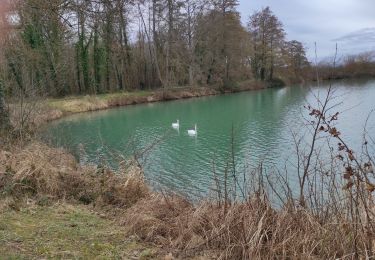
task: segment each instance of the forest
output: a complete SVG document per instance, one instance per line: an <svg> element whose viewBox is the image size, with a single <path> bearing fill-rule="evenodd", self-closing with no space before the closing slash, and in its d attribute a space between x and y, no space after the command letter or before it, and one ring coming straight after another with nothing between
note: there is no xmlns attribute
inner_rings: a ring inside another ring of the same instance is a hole
<svg viewBox="0 0 375 260"><path fill-rule="evenodd" d="M84 1L80 0L27 0L9 3L7 11L3 10L3 23L9 26L3 26L1 48L1 79L8 94L21 91L27 95L61 96L80 94L91 94L148 89L206 85L211 86L229 86L241 81L253 78L265 81L271 81L275 78L282 77L299 80L304 69L309 66L303 44L294 40L288 40L281 21L273 13L269 7L253 13L249 18L246 26L242 25L240 15L236 8L239 2L235 0L150 0L146 1L122 0L111 1L107 0Z"/></svg>

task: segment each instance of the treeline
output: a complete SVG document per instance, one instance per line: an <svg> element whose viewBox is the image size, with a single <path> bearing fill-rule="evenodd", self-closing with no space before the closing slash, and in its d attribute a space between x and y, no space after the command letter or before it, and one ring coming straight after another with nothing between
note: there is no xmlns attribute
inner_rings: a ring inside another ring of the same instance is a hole
<svg viewBox="0 0 375 260"><path fill-rule="evenodd" d="M353 55L346 55L340 58L335 62L331 60L322 61L318 64L317 68L318 74L320 78L324 80L335 79L357 78L364 77L375 77L375 52L364 52L359 54ZM316 79L316 75L312 72L311 78Z"/></svg>
<svg viewBox="0 0 375 260"><path fill-rule="evenodd" d="M282 24L268 7L256 12L249 17L247 27L241 24L240 15L236 8L238 4L238 0L24 0L16 3L10 1L8 10L4 12L9 30L5 31L3 22L1 61L1 78L4 83L6 93L11 94L17 92L30 93L39 95L60 96L75 94L92 94L126 90L176 87L189 85L196 86L200 85L230 87L236 82L253 78L265 81L271 81L281 76L298 81L302 71L309 66L303 45L297 41L287 41Z"/></svg>

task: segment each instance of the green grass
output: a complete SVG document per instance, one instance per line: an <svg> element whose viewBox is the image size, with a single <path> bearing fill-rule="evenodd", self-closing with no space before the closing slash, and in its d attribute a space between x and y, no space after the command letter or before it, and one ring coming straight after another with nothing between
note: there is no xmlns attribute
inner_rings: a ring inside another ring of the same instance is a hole
<svg viewBox="0 0 375 260"><path fill-rule="evenodd" d="M104 219L85 208L79 206L60 205L51 207L32 207L18 211L9 210L0 214L0 259L7 259L53 258L74 259L105 259L112 258L121 259L125 258L145 259L152 258L156 251L150 248L147 248L135 241L135 238L126 238L124 228L109 220Z"/></svg>

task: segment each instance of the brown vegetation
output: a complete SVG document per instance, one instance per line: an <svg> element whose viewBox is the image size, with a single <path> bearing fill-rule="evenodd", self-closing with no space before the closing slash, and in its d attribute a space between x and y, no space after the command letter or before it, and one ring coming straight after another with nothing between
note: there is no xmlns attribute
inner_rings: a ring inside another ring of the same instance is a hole
<svg viewBox="0 0 375 260"><path fill-rule="evenodd" d="M77 165L73 157L60 150L52 149L40 144L33 144L14 153L1 152L1 189L3 198L10 198L6 204L16 210L21 206L17 200L31 199L42 205L58 199L75 200L83 204L92 203L99 212L105 208L108 213L113 215L117 221L125 226L129 234L136 234L142 241L151 242L161 247L166 251L182 258L201 256L209 258L237 259L272 258L351 258L355 256L371 256L373 251L368 251L367 245L372 246L372 228L358 229L356 224L344 215L329 215L324 217L324 222L313 212L306 208L291 207L273 208L265 195L251 198L241 203L200 202L197 206L177 196L166 196L150 193L143 183L141 176L137 169L125 177L114 175L109 172L101 172L94 168L83 168ZM353 241L356 241L356 248L353 248Z"/></svg>
<svg viewBox="0 0 375 260"><path fill-rule="evenodd" d="M0 152L0 184L1 196L13 198L17 202L29 197L37 200L42 203L59 199L80 201L85 204L93 203L97 205L111 205L115 207L127 207L133 204L139 199L146 196L149 192L142 178L142 172L138 167L131 165L115 173L109 169L90 166L81 166L76 162L75 158L63 150L51 148L46 145L36 143L32 143L23 148L14 148L11 152L3 151Z"/></svg>
<svg viewBox="0 0 375 260"><path fill-rule="evenodd" d="M348 55L344 56L336 62L335 66L333 66L331 61L326 62L322 61L317 65L317 69L320 77L323 80L357 78L375 77L375 52L365 52L360 54L352 55ZM309 78L312 80L316 80L316 71L311 70Z"/></svg>
<svg viewBox="0 0 375 260"><path fill-rule="evenodd" d="M267 199L255 198L243 203L234 203L229 205L226 210L218 204L211 202L202 203L194 206L181 199L158 197L144 199L128 210L124 217L124 224L130 227L130 231L146 241L155 243L173 251L177 255L183 258L198 255L209 255L213 258L228 259L265 259L316 258L323 259L352 258L357 254L362 256L373 255L373 251L366 251L369 235L362 231L357 232L354 223L343 216L328 216L323 224L310 210L302 208L288 208L274 209ZM353 248L354 239L358 244L358 248Z"/></svg>

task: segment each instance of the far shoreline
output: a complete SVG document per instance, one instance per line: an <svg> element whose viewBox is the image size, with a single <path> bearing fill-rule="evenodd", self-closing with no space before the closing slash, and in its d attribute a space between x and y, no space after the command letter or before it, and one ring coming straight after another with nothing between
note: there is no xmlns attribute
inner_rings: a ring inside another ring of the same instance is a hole
<svg viewBox="0 0 375 260"><path fill-rule="evenodd" d="M106 94L93 95L75 96L60 98L56 98L47 99L36 112L33 118L33 122L36 127L71 115L83 113L99 111L121 107L143 104L172 101L195 98L231 94L250 91L262 90L272 88L265 82L251 80L238 83L236 87L226 89L222 89L211 87L182 87L151 90L128 92L118 92Z"/></svg>

